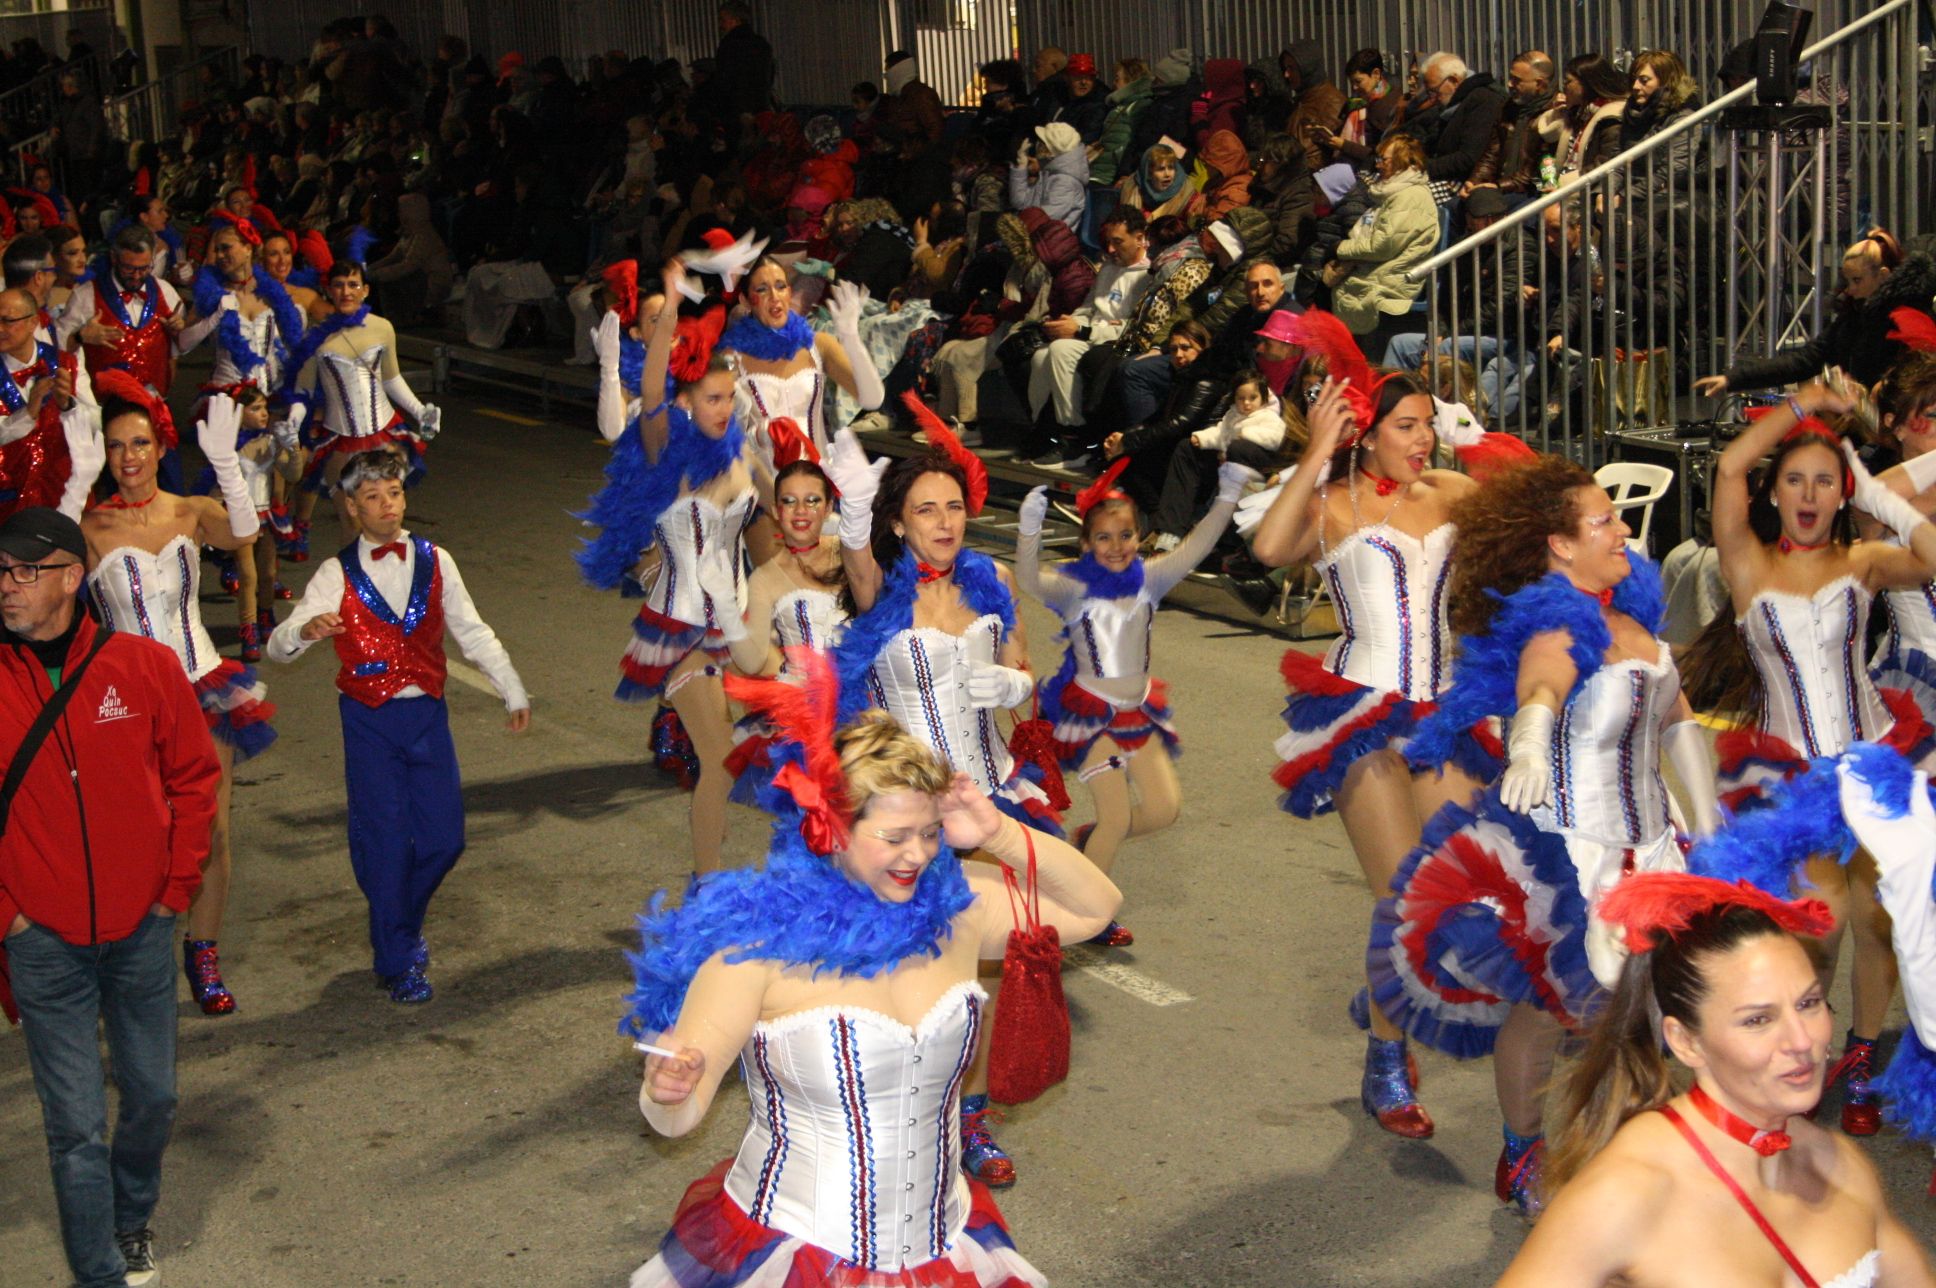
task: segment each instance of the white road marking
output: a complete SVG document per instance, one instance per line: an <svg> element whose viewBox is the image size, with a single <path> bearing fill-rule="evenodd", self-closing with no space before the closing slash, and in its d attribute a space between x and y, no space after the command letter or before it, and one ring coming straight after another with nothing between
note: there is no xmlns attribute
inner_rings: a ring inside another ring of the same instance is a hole
<svg viewBox="0 0 1936 1288"><path fill-rule="evenodd" d="M1194 1001L1192 996L1121 963L1106 959L1099 950L1085 945L1073 945L1064 949L1065 960L1078 969L1153 1006L1162 1007Z"/></svg>

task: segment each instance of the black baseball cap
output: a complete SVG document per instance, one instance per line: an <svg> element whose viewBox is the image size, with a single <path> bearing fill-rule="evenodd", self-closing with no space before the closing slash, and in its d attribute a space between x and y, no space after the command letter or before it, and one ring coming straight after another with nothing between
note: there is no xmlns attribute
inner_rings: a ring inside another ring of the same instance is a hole
<svg viewBox="0 0 1936 1288"><path fill-rule="evenodd" d="M38 562L57 551L64 551L85 562L85 543L78 524L59 510L44 506L19 510L0 526L0 552L22 562Z"/></svg>

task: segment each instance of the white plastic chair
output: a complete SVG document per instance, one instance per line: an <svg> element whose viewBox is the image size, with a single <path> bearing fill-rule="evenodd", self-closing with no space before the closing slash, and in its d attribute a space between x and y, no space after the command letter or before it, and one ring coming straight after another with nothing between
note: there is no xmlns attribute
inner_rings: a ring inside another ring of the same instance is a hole
<svg viewBox="0 0 1936 1288"><path fill-rule="evenodd" d="M1594 472L1595 481L1609 493L1616 513L1622 513L1638 508L1640 512L1637 523L1632 517L1626 520L1635 533L1627 539L1630 549L1646 554L1652 514L1655 504L1663 498L1674 481L1674 472L1665 466L1649 463L1620 461L1607 463Z"/></svg>

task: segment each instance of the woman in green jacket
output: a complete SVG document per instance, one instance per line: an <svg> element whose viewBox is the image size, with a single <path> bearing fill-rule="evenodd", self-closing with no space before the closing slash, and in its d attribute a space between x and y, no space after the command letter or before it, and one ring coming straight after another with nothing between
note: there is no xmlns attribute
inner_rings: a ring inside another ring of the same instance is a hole
<svg viewBox="0 0 1936 1288"><path fill-rule="evenodd" d="M1423 284L1411 281L1406 274L1436 252L1441 234L1439 213L1428 184L1423 147L1409 135L1395 133L1381 142L1377 150L1379 177L1368 184L1373 204L1361 223L1338 246L1323 276L1333 295L1333 312L1349 327L1366 354L1379 354L1392 333L1419 328L1408 316Z"/></svg>

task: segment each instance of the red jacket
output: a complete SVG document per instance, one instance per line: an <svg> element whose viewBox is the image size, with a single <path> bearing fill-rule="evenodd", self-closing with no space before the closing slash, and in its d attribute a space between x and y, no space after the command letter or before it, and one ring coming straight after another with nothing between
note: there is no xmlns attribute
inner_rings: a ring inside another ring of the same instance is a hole
<svg viewBox="0 0 1936 1288"><path fill-rule="evenodd" d="M205 716L178 659L168 646L133 634L113 633L92 662L20 784L0 846L0 935L19 913L76 946L115 941L131 936L155 902L184 913L200 883L216 806L220 767ZM0 635L0 746L8 761L52 691L46 672L30 650ZM68 653L67 670L80 663L100 627L84 618Z"/></svg>

